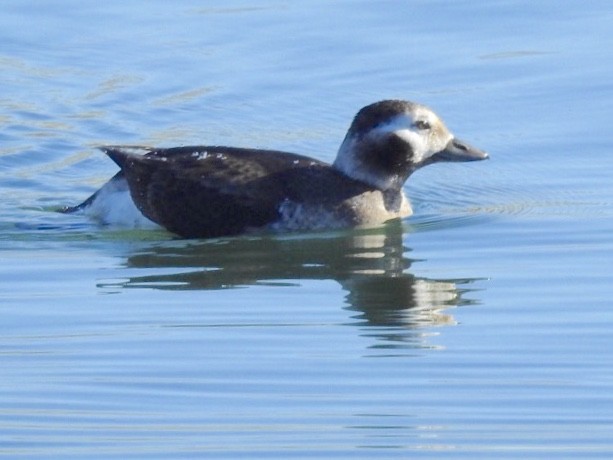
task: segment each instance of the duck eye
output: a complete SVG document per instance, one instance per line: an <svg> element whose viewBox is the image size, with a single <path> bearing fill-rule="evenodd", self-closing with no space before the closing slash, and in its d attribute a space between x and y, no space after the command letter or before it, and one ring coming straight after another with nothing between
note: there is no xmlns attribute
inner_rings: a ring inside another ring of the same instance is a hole
<svg viewBox="0 0 613 460"><path fill-rule="evenodd" d="M415 122L415 125L418 129L423 130L429 130L431 127L430 123L426 122L428 121L421 120L419 120Z"/></svg>

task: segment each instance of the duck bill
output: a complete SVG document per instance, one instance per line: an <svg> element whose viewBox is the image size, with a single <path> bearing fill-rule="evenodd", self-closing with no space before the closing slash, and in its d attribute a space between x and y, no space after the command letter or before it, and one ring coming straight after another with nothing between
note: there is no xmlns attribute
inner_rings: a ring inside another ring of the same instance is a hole
<svg viewBox="0 0 613 460"><path fill-rule="evenodd" d="M454 138L450 140L445 149L435 154L432 158L436 161L451 162L463 162L483 160L489 158L489 155L485 152L470 145L458 139Z"/></svg>

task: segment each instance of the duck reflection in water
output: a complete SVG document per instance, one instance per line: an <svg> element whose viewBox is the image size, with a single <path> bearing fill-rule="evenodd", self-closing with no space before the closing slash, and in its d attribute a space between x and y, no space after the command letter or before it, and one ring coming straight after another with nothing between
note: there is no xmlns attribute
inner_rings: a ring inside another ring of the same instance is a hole
<svg viewBox="0 0 613 460"><path fill-rule="evenodd" d="M401 221L393 221L385 225L370 229L357 229L331 233L250 238L231 238L214 241L183 240L153 245L127 258L128 268L144 268L149 274L98 285L103 289L130 288L154 288L168 290L212 290L259 285L299 285L305 280L336 280L346 292L347 309L357 312L351 317L359 325L381 327L369 330L368 335L380 336L392 341L413 341L417 336L407 337L406 331L424 326L455 324L453 317L446 311L450 308L473 303L461 297L473 280L435 280L417 277L409 272L412 261L404 255L410 250L403 245L403 230ZM157 273L150 274L154 267Z"/></svg>

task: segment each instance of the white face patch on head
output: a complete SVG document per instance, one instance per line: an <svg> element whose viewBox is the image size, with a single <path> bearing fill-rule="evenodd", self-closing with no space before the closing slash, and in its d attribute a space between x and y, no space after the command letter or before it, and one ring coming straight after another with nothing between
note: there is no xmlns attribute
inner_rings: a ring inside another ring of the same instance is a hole
<svg viewBox="0 0 613 460"><path fill-rule="evenodd" d="M363 181L384 190L389 188L401 186L406 178L406 173L417 168L431 156L443 150L453 137L441 120L427 107L415 104L411 104L405 111L390 116L374 127L364 132L349 132L340 147L334 164L335 168L352 178ZM407 161L412 163L415 167L396 171L386 170L377 170L368 156L373 146L380 145L386 148L387 142L393 135L406 143Z"/></svg>
<svg viewBox="0 0 613 460"><path fill-rule="evenodd" d="M453 137L441 120L429 109L423 106L415 106L413 111L401 114L393 118L387 123L381 125L373 130L373 134L385 135L394 134L409 144L413 153L413 162L416 164L421 162L443 149Z"/></svg>

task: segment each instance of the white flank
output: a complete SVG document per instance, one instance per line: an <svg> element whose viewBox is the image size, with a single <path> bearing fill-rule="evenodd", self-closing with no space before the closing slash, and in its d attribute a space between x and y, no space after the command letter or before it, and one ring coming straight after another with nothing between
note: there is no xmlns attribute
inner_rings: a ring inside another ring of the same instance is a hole
<svg viewBox="0 0 613 460"><path fill-rule="evenodd" d="M100 189L92 203L84 210L84 214L98 221L103 224L123 228L148 229L155 229L161 227L145 217L138 209L132 200L126 180L122 178L119 179L113 179L108 182Z"/></svg>

